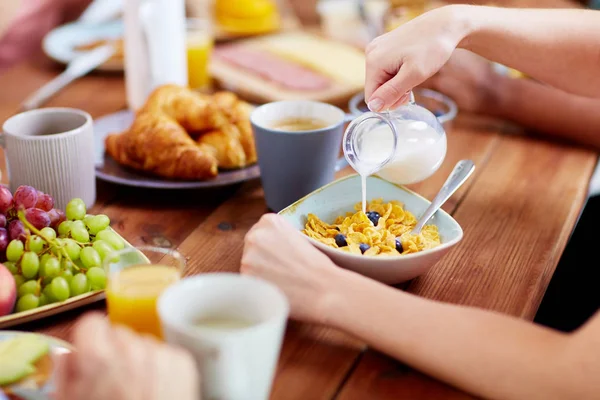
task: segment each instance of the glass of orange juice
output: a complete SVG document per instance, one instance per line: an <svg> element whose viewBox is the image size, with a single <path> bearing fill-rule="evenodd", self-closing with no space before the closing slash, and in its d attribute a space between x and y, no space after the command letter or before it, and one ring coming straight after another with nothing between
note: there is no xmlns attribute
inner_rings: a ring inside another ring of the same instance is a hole
<svg viewBox="0 0 600 400"><path fill-rule="evenodd" d="M114 324L123 324L138 332L153 335L162 340L162 331L156 308L157 299L168 286L180 280L185 268L185 258L177 251L163 248L142 246L135 248L127 248L115 253L113 257L107 257L104 265L108 278L106 290L106 297L109 320Z"/></svg>
<svg viewBox="0 0 600 400"><path fill-rule="evenodd" d="M188 80L190 88L200 90L208 90L211 85L211 79L209 67L210 60L214 43L210 20L207 18L187 18L187 51L188 73Z"/></svg>

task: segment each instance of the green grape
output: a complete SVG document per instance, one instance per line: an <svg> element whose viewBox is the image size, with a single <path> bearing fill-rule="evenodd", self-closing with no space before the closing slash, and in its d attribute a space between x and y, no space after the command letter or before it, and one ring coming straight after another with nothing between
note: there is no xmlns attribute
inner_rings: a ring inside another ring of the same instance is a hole
<svg viewBox="0 0 600 400"><path fill-rule="evenodd" d="M103 240L107 242L116 250L120 250L124 248L125 244L123 240L114 232L108 229L99 232L96 236L96 240Z"/></svg>
<svg viewBox="0 0 600 400"><path fill-rule="evenodd" d="M43 277L42 280L42 286L44 287L50 284L53 278L49 277Z"/></svg>
<svg viewBox="0 0 600 400"><path fill-rule="evenodd" d="M95 216L87 214L89 215L86 215L83 219L84 224L86 224L87 226L88 221L92 219Z"/></svg>
<svg viewBox="0 0 600 400"><path fill-rule="evenodd" d="M54 240L50 246L50 250L49 248L51 254L57 256L61 254L61 249L64 245L66 239L64 238L58 238Z"/></svg>
<svg viewBox="0 0 600 400"><path fill-rule="evenodd" d="M73 222L71 221L63 221L58 227L58 234L62 237L67 237L72 227Z"/></svg>
<svg viewBox="0 0 600 400"><path fill-rule="evenodd" d="M21 241L14 239L8 245L6 251L6 257L8 261L17 262L21 257L23 255L24 249L23 243Z"/></svg>
<svg viewBox="0 0 600 400"><path fill-rule="evenodd" d="M40 236L35 235L31 235L27 240L27 249L37 254L41 253L46 243Z"/></svg>
<svg viewBox="0 0 600 400"><path fill-rule="evenodd" d="M44 253L40 258L40 265L44 264L46 261L48 259L52 257L53 257L53 255L48 253Z"/></svg>
<svg viewBox="0 0 600 400"><path fill-rule="evenodd" d="M52 240L56 238L56 231L50 227L46 227L40 230L41 236L42 236L47 239Z"/></svg>
<svg viewBox="0 0 600 400"><path fill-rule="evenodd" d="M34 279L38 275L39 267L39 260L38 255L33 252L29 251L24 253L21 262L21 270L24 277L28 279Z"/></svg>
<svg viewBox="0 0 600 400"><path fill-rule="evenodd" d="M74 261L78 260L80 256L81 246L72 239L64 239L65 249L67 253L67 254L72 261Z"/></svg>
<svg viewBox="0 0 600 400"><path fill-rule="evenodd" d="M77 226L73 226L71 230L71 237L75 240L81 243L85 243L89 242L90 238L89 233L85 227L81 228Z"/></svg>
<svg viewBox="0 0 600 400"><path fill-rule="evenodd" d="M86 275L82 273L77 273L79 274L74 275L69 285L70 289L70 292L73 297L86 293L90 290L90 285Z"/></svg>
<svg viewBox="0 0 600 400"><path fill-rule="evenodd" d="M64 271L68 271L73 272L75 269L75 264L71 261L65 258L64 257L61 261L61 270Z"/></svg>
<svg viewBox="0 0 600 400"><path fill-rule="evenodd" d="M4 266L10 271L12 275L14 275L18 273L18 268L14 262L11 262L9 261L4 263Z"/></svg>
<svg viewBox="0 0 600 400"><path fill-rule="evenodd" d="M17 303L15 309L16 312L20 312L29 310L37 308L39 305L39 297L34 294L29 293L20 298Z"/></svg>
<svg viewBox="0 0 600 400"><path fill-rule="evenodd" d="M85 221L88 228L91 234L94 235L98 234L101 231L105 229L110 225L110 221L109 217L103 214L98 215L94 216L86 221Z"/></svg>
<svg viewBox="0 0 600 400"><path fill-rule="evenodd" d="M72 228L74 227L78 227L82 229L87 229L85 223L83 221L79 220L74 220L76 221L72 221Z"/></svg>
<svg viewBox="0 0 600 400"><path fill-rule="evenodd" d="M115 250L109 243L104 240L100 240L94 241L92 247L98 252L100 256L103 261L107 259L107 256L112 255L108 258L110 258L110 262L114 262L118 261L118 256L115 252Z"/></svg>
<svg viewBox="0 0 600 400"><path fill-rule="evenodd" d="M40 286L38 282L35 280L30 280L25 282L18 287L17 296L21 297L27 294L38 294L40 290Z"/></svg>
<svg viewBox="0 0 600 400"><path fill-rule="evenodd" d="M51 284L49 285L51 289L50 290L52 294L57 301L63 301L68 299L70 295L70 291L69 284L65 278L61 277L57 277L53 279Z"/></svg>
<svg viewBox="0 0 600 400"><path fill-rule="evenodd" d="M83 200L79 198L73 198L67 205L65 211L67 220L79 220L83 219L86 215L86 208L85 204Z"/></svg>
<svg viewBox="0 0 600 400"><path fill-rule="evenodd" d="M106 273L102 268L98 267L92 267L87 271L86 275L90 284L92 290L100 290L105 289L106 285Z"/></svg>
<svg viewBox="0 0 600 400"><path fill-rule="evenodd" d="M53 303L57 301L54 297L52 293L51 287L52 286L49 285L45 286L41 293L46 297L46 302L47 300L48 304Z"/></svg>
<svg viewBox="0 0 600 400"><path fill-rule="evenodd" d="M39 274L41 277L48 278L52 279L60 275L61 269L60 263L57 257L51 256L45 259L40 264L40 270Z"/></svg>
<svg viewBox="0 0 600 400"><path fill-rule="evenodd" d="M81 261L86 269L96 266L100 266L102 262L101 258L97 251L92 247L86 247L81 250L80 257Z"/></svg>
<svg viewBox="0 0 600 400"><path fill-rule="evenodd" d="M50 304L50 302L47 296L43 293L39 296L39 307L41 307L45 305Z"/></svg>
<svg viewBox="0 0 600 400"><path fill-rule="evenodd" d="M73 272L70 270L65 270L61 272L60 276L62 277L70 284L71 281L73 277Z"/></svg>
<svg viewBox="0 0 600 400"><path fill-rule="evenodd" d="M17 288L22 285L22 284L26 282L25 278L21 275L19 274L15 274L17 275L13 275L13 277L15 280L15 285Z"/></svg>

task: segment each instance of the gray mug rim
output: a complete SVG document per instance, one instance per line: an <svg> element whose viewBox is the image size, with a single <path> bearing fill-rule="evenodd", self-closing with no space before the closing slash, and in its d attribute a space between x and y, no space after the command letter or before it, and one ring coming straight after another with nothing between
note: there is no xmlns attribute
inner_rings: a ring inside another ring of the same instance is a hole
<svg viewBox="0 0 600 400"><path fill-rule="evenodd" d="M31 141L40 140L54 140L74 135L79 133L89 127L90 129L92 126L93 120L90 114L80 109L65 107L49 107L25 111L12 116L5 121L2 126L2 134L8 136L22 140L27 140ZM14 123L15 120L29 117L34 114L45 114L56 113L59 112L76 114L85 118L85 122L81 125L75 128L70 130L49 135L43 135L39 136L31 135L23 135L12 132L6 128L8 123Z"/></svg>
<svg viewBox="0 0 600 400"><path fill-rule="evenodd" d="M332 104L313 100L281 100L263 104L255 108L250 115L250 121L252 125L263 130L273 134L296 135L301 135L322 133L330 130L335 129L346 122L347 114L340 108ZM260 109L274 106L282 103L299 103L324 105L335 109L340 112L341 115L340 120L325 127L311 130L295 131L289 131L274 129L255 122L255 115Z"/></svg>

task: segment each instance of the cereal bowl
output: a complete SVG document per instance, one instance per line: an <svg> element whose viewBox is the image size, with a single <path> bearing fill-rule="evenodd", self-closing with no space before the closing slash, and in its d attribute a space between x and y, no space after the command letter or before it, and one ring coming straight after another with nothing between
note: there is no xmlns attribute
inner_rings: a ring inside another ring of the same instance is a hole
<svg viewBox="0 0 600 400"><path fill-rule="evenodd" d="M462 239L463 231L458 222L443 210L439 210L428 222L438 227L441 243L437 247L410 254L394 256L368 256L348 253L326 245L306 235L306 239L329 257L339 266L353 271L387 284L395 284L410 280L425 273ZM278 213L300 231L304 230L308 214L314 214L324 222L331 223L339 216L354 211L355 204L361 201L361 181L359 175L352 175L337 180L313 192ZM367 200L381 198L386 202L396 200L404 204L404 208L419 218L430 204L429 200L402 186L396 185L375 176L370 176L367 180Z"/></svg>

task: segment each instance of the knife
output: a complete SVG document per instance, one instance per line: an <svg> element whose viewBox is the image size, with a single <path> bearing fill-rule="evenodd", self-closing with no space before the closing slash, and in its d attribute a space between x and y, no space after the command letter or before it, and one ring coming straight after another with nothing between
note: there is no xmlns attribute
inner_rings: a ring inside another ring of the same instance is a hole
<svg viewBox="0 0 600 400"><path fill-rule="evenodd" d="M70 62L64 72L40 88L24 101L21 106L21 110L25 111L37 108L66 86L75 80L85 75L108 60L115 52L115 48L111 43L97 48L77 57Z"/></svg>

